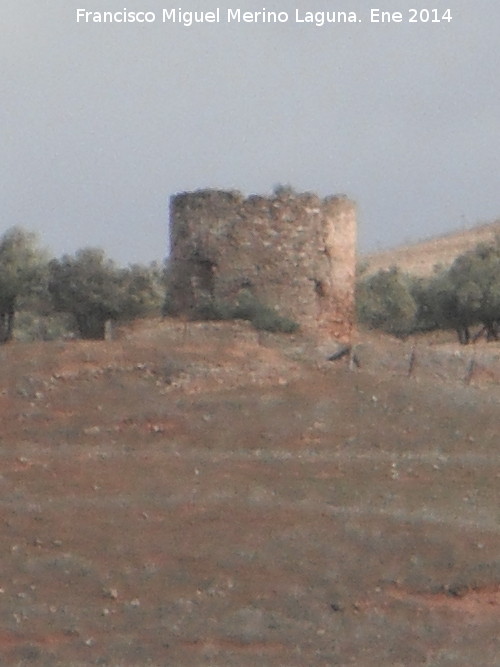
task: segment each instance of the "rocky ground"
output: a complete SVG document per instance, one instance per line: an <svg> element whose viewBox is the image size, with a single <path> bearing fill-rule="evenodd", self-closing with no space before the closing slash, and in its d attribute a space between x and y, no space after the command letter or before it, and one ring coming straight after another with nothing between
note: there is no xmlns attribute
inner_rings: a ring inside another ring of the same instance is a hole
<svg viewBox="0 0 500 667"><path fill-rule="evenodd" d="M404 344L382 336L361 334L356 349L361 366L350 370L348 360L325 361L334 348L299 338L258 333L243 323L189 323L168 320L137 324L112 342L62 342L6 345L1 349L0 414L0 550L0 663L4 665L217 666L402 665L500 665L500 570L498 412L500 393L499 347L494 343L464 350L451 342L408 341Z"/></svg>

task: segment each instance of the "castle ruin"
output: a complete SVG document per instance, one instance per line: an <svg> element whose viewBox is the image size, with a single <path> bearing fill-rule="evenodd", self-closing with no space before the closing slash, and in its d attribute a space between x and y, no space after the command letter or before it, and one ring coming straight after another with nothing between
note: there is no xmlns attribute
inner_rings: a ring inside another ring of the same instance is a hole
<svg viewBox="0 0 500 667"><path fill-rule="evenodd" d="M344 196L319 197L310 193L298 194L283 188L270 197L252 195L246 199L241 193L215 190L202 190L173 195L170 205L170 223L171 245L169 290L169 312L187 315L194 314L200 305L209 301L235 306L243 293L249 293L261 303L274 309L278 315L294 320L307 333L349 341L354 323L356 220L354 203Z"/></svg>

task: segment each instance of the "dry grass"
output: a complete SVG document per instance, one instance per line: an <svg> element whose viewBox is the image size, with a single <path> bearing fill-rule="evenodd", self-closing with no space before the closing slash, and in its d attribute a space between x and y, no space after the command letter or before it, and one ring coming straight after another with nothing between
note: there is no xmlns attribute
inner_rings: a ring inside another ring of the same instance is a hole
<svg viewBox="0 0 500 667"><path fill-rule="evenodd" d="M411 379L405 376L406 347L382 336L363 337L360 347L362 369L351 373L343 362L331 364L306 340L273 335L259 336L244 324L190 324L185 337L180 323L170 321L138 325L113 343L18 344L2 348L0 455L2 488L0 545L2 552L0 663L7 665L267 665L271 666L334 665L497 665L500 652L500 537L499 532L498 377L478 377L468 386L453 375L455 350L439 343L421 354L440 354L439 361L422 362Z"/></svg>
<svg viewBox="0 0 500 667"><path fill-rule="evenodd" d="M374 273L381 269L386 269L395 265L399 266L403 271L416 276L427 276L432 275L436 268L447 268L452 264L456 257L473 248L479 243L490 242L500 233L500 220L491 223L476 226L470 229L459 231L416 243L365 255L360 258L360 262L369 274Z"/></svg>

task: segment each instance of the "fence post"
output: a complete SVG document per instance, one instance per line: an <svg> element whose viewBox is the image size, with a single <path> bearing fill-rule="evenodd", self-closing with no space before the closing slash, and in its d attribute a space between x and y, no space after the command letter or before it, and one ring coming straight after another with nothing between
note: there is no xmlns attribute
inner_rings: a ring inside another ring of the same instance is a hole
<svg viewBox="0 0 500 667"><path fill-rule="evenodd" d="M413 373L415 365L416 359L416 345L414 344L413 343L409 357L407 376L407 377L411 377Z"/></svg>
<svg viewBox="0 0 500 667"><path fill-rule="evenodd" d="M111 319L109 319L105 321L104 330L104 340L107 341L111 341L113 337L113 323Z"/></svg>
<svg viewBox="0 0 500 667"><path fill-rule="evenodd" d="M471 384L470 383L475 369L476 363L475 357L472 357L468 364L466 372L464 379L464 383L467 385Z"/></svg>

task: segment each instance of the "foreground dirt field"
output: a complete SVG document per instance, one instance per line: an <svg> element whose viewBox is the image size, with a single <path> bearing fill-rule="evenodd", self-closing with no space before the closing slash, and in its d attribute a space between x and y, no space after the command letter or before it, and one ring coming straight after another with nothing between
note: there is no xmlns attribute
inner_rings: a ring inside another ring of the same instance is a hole
<svg viewBox="0 0 500 667"><path fill-rule="evenodd" d="M463 353L446 344L439 364L423 349L412 378L406 375L407 348L388 339L366 337L360 343L361 368L351 372L345 362L325 362L325 352L298 338L259 335L244 324L189 324L169 321L140 324L113 342L64 342L10 345L1 349L0 423L1 490L0 665L275 666L500 665L499 382L486 361L467 384L455 366ZM493 359L500 349L487 347Z"/></svg>

